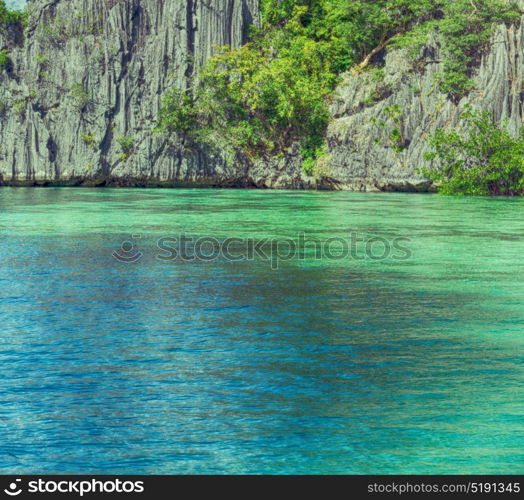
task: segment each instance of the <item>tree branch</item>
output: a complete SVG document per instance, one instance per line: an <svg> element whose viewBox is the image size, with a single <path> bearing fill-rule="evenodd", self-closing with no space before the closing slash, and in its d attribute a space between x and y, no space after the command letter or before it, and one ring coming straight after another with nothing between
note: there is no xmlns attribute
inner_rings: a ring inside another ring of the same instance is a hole
<svg viewBox="0 0 524 500"><path fill-rule="evenodd" d="M375 56L384 50L393 40L396 37L403 33L398 33L387 39L383 36L379 43L372 51L367 54L360 64L357 65L357 71L361 71L367 68L374 56Z"/></svg>

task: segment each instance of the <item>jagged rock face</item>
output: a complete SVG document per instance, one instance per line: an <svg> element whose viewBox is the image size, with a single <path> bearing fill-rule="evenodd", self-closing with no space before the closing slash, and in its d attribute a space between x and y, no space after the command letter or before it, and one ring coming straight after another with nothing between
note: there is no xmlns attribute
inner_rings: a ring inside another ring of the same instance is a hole
<svg viewBox="0 0 524 500"><path fill-rule="evenodd" d="M428 164L423 155L428 150L427 138L437 130L451 126L460 126L460 112L466 104L493 112L495 117L515 132L523 125L524 72L524 22L520 26L498 27L482 60L475 79L476 89L456 104L436 88L436 77L442 70L438 42L434 39L425 50L422 64L417 66L406 51L394 50L386 55L384 73L370 72L358 75L347 75L337 94L332 107L333 116L328 135L330 154L330 176L334 178L339 189L373 190L426 190L431 186L416 170ZM397 127L401 130L404 149L396 147L402 144L391 140L391 131Z"/></svg>
<svg viewBox="0 0 524 500"><path fill-rule="evenodd" d="M257 22L259 0L33 0L24 40L18 33L4 33L0 38L0 47L7 48L13 63L12 69L0 75L0 97L3 111L0 121L0 173L5 181L66 181L85 178L99 179L111 177L130 182L138 180L218 183L244 176L244 166L228 166L219 158L211 158L202 152L183 153L173 141L153 131L164 92L174 86L184 88L217 45L239 46L246 41L250 25Z"/></svg>
<svg viewBox="0 0 524 500"><path fill-rule="evenodd" d="M441 69L439 48L436 40L425 49L424 63L415 64L401 49L386 53L383 74L372 70L359 75L346 75L332 102L332 119L328 133L329 156L318 179L304 175L297 146L285 158L251 164L246 161L227 162L218 155L183 149L174 139L154 131L163 95L168 88L189 86L216 44L238 46L247 40L249 26L257 22L260 0L32 0L32 10L24 36L15 30L0 32L0 49L8 49L13 66L0 74L0 183L73 183L135 185L205 185L374 190L425 190L431 186L416 170L423 165L427 137L437 129L459 123L459 109L467 102L492 111L515 131L522 125L524 23L519 27L499 27L483 59L476 77L477 90L456 104L436 89L435 76ZM390 138L393 126L401 130L403 150ZM397 107L393 117L385 111Z"/></svg>

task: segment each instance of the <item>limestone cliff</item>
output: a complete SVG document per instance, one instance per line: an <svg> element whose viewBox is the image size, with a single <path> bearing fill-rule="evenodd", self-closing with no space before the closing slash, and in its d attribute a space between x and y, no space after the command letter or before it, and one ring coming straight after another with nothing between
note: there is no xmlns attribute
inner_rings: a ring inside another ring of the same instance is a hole
<svg viewBox="0 0 524 500"><path fill-rule="evenodd" d="M426 48L422 60L415 63L403 50L392 50L385 56L383 71L346 75L332 102L333 117L328 134L329 156L316 178L302 173L298 152L283 159L251 165L246 161L229 163L204 151L186 151L172 138L153 132L164 92L171 87L190 85L195 74L217 44L238 46L247 40L249 26L257 21L259 0L33 0L25 33L10 29L0 34L0 49L8 50L11 66L0 73L0 179L1 183L117 185L201 185L374 190L427 190L430 184L415 171L422 165L426 137L438 128L457 123L461 106L468 102L494 111L497 117L508 120L513 130L523 125L524 27L499 27L486 50L476 76L476 90L457 104L438 91L434 75L440 71L440 52L437 39ZM404 150L400 151L390 143L387 108L397 108Z"/></svg>
<svg viewBox="0 0 524 500"><path fill-rule="evenodd" d="M31 12L24 35L11 31L0 37L0 48L7 48L12 66L0 75L0 98L2 113L0 121L0 173L4 182L20 181L77 183L87 178L94 183L103 183L111 179L123 184L147 181L156 182L177 181L181 183L220 183L244 174L235 167L226 167L220 159L209 158L201 152L183 152L163 136L153 132L164 91L173 86L183 87L189 84L195 72L217 45L239 46L247 39L249 27L256 21L259 0L33 0L30 5Z"/></svg>

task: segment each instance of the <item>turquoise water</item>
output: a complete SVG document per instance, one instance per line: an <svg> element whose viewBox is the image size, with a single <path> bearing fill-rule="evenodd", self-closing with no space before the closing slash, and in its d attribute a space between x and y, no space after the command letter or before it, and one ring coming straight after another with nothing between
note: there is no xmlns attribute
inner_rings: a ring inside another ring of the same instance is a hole
<svg viewBox="0 0 524 500"><path fill-rule="evenodd" d="M522 349L524 337L524 202L516 199L450 198L427 195L209 190L0 189L0 316L1 322L0 473L10 473L524 473L524 374ZM307 249L302 257L279 262L276 270L262 257L234 263L219 255L207 260L158 259L157 239L185 234L194 237L276 239L295 238L300 232L324 240L354 232L362 237L403 238L411 257L373 260L360 245L357 258L319 258ZM136 244L125 256L143 254L135 263L124 263L111 256L126 240Z"/></svg>

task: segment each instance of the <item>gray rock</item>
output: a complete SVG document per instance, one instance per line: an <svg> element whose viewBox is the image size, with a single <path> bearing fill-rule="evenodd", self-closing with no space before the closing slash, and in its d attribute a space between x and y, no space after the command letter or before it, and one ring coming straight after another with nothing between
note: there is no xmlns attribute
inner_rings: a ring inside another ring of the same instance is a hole
<svg viewBox="0 0 524 500"><path fill-rule="evenodd" d="M174 86L183 88L190 84L197 70L211 54L215 46L226 45L238 46L246 41L250 25L257 22L259 0L223 0L210 2L203 0L33 0L24 40L20 33L3 33L0 39L0 48L7 48L13 62L13 70L0 74L0 101L4 111L0 120L0 174L5 182L45 183L50 181L69 184L80 182L130 184L145 182L214 185L244 177L244 166L228 166L223 160L198 151L188 153L162 134L153 132L164 92ZM124 152L119 142L124 138L132 142Z"/></svg>

